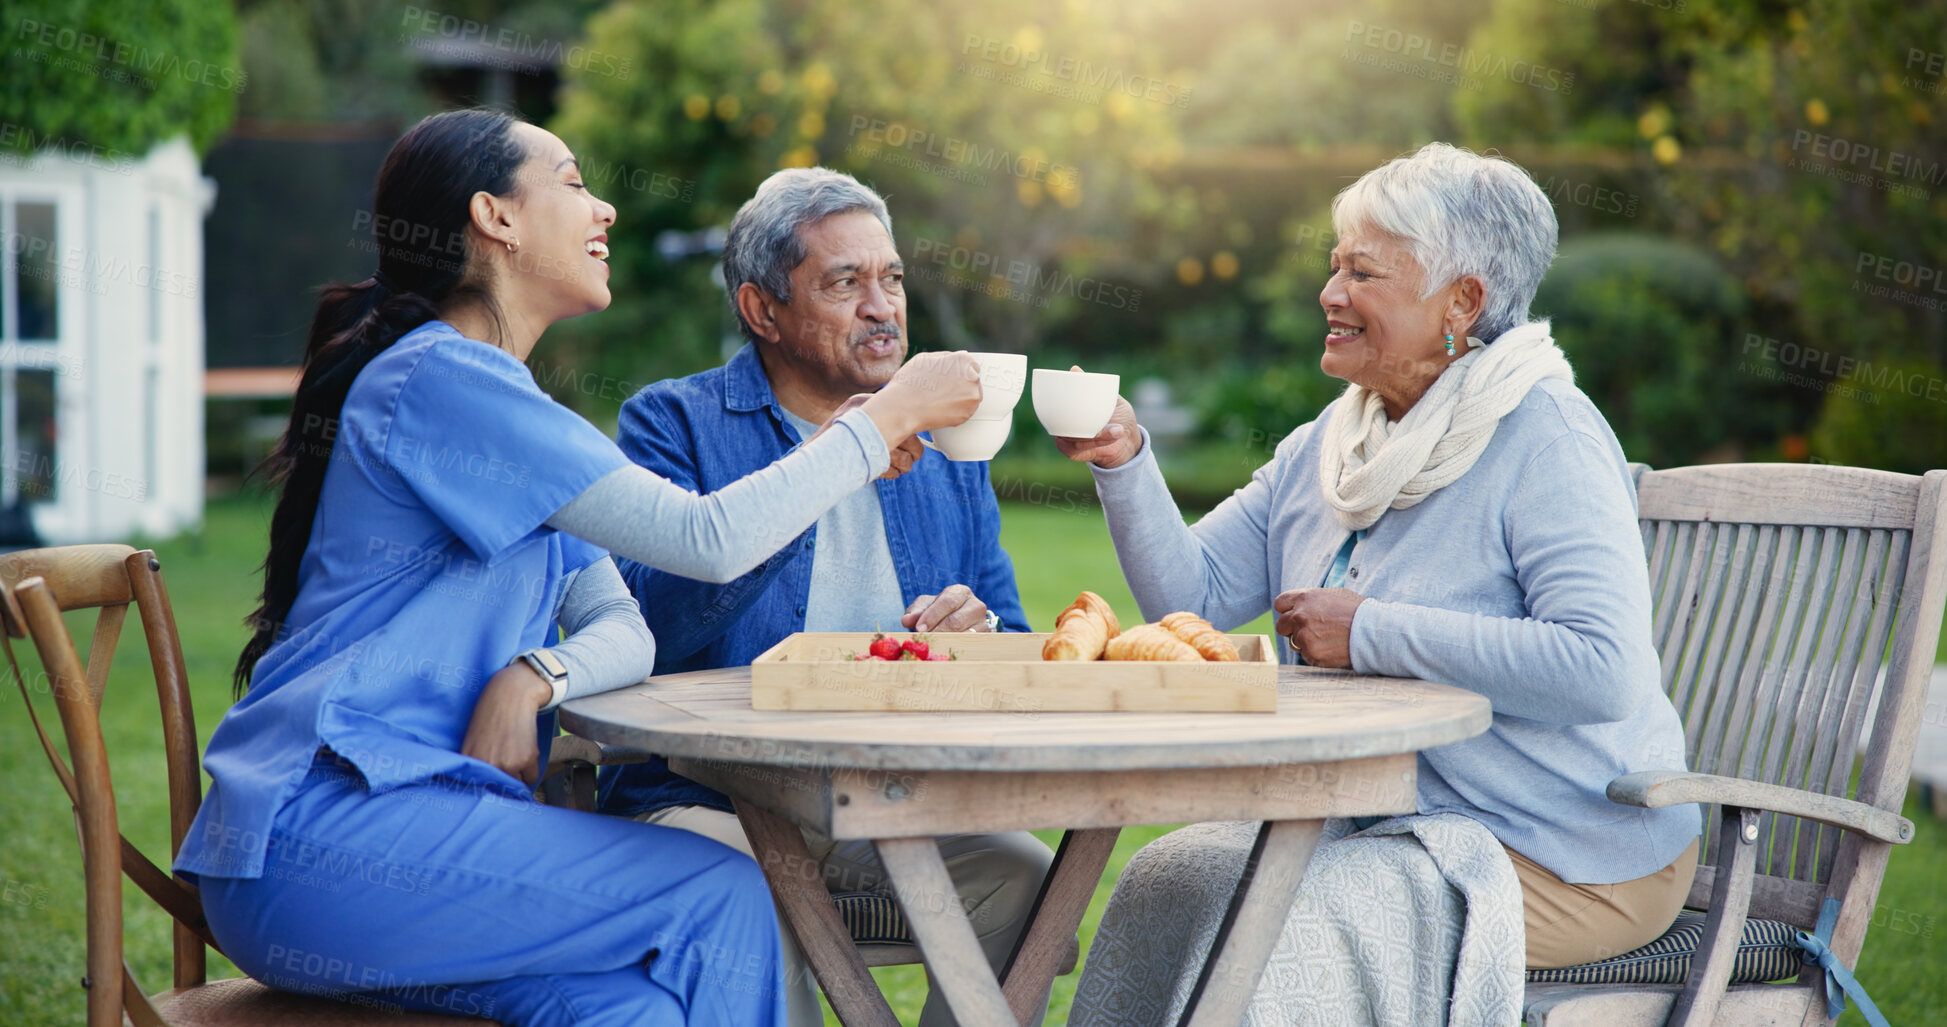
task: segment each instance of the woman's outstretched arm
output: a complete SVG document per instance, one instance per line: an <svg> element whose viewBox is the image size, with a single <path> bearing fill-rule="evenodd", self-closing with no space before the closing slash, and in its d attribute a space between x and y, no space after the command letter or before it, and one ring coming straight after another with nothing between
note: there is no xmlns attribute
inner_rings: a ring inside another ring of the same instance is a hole
<svg viewBox="0 0 1947 1027"><path fill-rule="evenodd" d="M722 489L700 497L636 465L619 468L598 480L548 518L548 524L637 562L682 576L720 583L734 580L799 536L836 503L889 468L893 448L922 429L965 421L979 403L978 367L965 353L929 353L913 357L883 389L783 459Z"/></svg>

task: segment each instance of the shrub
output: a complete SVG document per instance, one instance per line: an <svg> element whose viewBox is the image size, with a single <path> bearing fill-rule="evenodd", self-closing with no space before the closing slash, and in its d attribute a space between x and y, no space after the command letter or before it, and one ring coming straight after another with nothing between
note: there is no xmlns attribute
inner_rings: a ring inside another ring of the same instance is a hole
<svg viewBox="0 0 1947 1027"><path fill-rule="evenodd" d="M1938 366L1911 360L1884 364L1859 363L1827 393L1820 415L1811 431L1811 455L1820 461L1912 473L1947 467L1947 382Z"/></svg>
<svg viewBox="0 0 1947 1027"><path fill-rule="evenodd" d="M1566 242L1539 291L1534 306L1535 317L1552 317L1554 336L1574 367L1578 385L1602 410L1630 458L1662 467L1695 462L1699 455L1730 442L1741 449L1776 439L1789 419L1781 385L1766 376L1738 369L1745 301L1737 282L1707 252L1681 242L1632 233L1601 233Z"/></svg>

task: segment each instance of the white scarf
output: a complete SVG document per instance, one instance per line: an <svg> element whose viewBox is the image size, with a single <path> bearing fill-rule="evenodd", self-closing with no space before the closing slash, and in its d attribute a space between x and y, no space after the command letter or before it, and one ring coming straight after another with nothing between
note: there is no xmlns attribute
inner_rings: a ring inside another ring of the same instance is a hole
<svg viewBox="0 0 1947 1027"><path fill-rule="evenodd" d="M1490 345L1476 345L1446 368L1420 400L1396 423L1389 420L1380 394L1352 383L1332 405L1320 462L1320 483L1341 524L1352 532L1372 526L1386 510L1411 508L1469 471L1493 437L1500 419L1517 406L1536 383L1550 377L1573 383L1573 371L1552 338L1548 321L1537 321L1506 331Z"/></svg>

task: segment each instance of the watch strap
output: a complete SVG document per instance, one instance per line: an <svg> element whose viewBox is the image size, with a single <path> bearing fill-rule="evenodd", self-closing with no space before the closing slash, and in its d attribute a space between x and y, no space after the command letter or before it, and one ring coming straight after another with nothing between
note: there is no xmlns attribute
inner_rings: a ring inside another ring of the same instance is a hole
<svg viewBox="0 0 1947 1027"><path fill-rule="evenodd" d="M541 707L541 711L552 710L566 698L567 676L566 666L555 653L545 648L535 648L521 653L519 659L525 662L550 685L551 693L549 701Z"/></svg>

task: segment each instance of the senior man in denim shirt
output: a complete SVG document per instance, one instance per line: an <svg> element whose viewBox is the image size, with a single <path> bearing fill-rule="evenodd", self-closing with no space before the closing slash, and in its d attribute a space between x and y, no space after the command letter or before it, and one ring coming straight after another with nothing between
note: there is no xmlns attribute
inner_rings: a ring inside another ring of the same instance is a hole
<svg viewBox="0 0 1947 1027"><path fill-rule="evenodd" d="M881 388L904 362L907 350L903 271L883 199L848 175L817 167L772 175L733 218L723 253L726 288L748 342L724 367L647 386L621 409L618 443L632 460L680 485L707 494L779 459L862 395ZM985 462L953 462L910 446L894 458L895 470L832 508L809 531L747 575L724 586L683 578L626 560L617 562L656 638L658 674L747 664L793 631L1027 631L1009 558L998 542L999 517ZM941 837L942 853L989 962L999 971L1026 921L1053 857L1048 847L1026 832ZM601 794L603 811L694 831L749 853L749 844L724 795L676 775L662 759L606 771ZM806 835L828 887L835 891L884 889L883 872L868 842L837 843ZM787 1002L792 1027L823 1024L816 993L795 942L785 931ZM955 1022L937 993L927 1001L920 1023L928 1027Z"/></svg>

